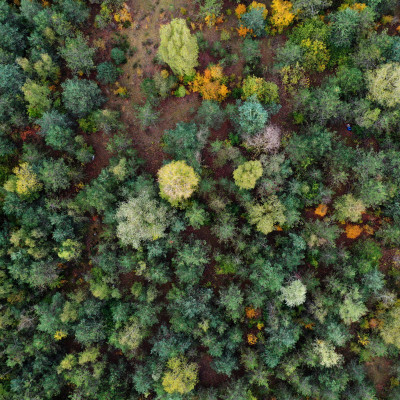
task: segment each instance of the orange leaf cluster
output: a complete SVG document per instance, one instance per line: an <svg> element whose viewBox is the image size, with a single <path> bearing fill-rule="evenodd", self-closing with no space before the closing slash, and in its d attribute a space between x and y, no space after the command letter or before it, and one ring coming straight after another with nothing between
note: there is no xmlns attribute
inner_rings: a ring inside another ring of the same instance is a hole
<svg viewBox="0 0 400 400"><path fill-rule="evenodd" d="M219 65L215 65L206 69L203 74L197 73L194 80L191 84L191 88L193 92L199 92L204 100L210 100L221 101L225 100L230 92L228 88L225 84L226 78L223 74L222 69Z"/></svg>
<svg viewBox="0 0 400 400"><path fill-rule="evenodd" d="M360 236L363 230L359 225L357 225L347 224L345 229L346 233L346 237L350 239L355 239Z"/></svg>
<svg viewBox="0 0 400 400"><path fill-rule="evenodd" d="M246 35L248 34L252 34L253 32L253 30L246 27L242 25L240 25L240 27L236 29L239 35L239 36L244 37L248 36Z"/></svg>
<svg viewBox="0 0 400 400"><path fill-rule="evenodd" d="M316 211L314 211L316 215L323 217L327 214L328 209L327 205L323 204L319 204L315 210Z"/></svg>
<svg viewBox="0 0 400 400"><path fill-rule="evenodd" d="M252 319L256 317L256 310L254 308L250 307L246 307L245 309L246 315L247 318Z"/></svg>
<svg viewBox="0 0 400 400"><path fill-rule="evenodd" d="M246 6L244 4L240 4L236 7L235 12L235 13L238 19L240 19L242 15L242 14L246 13Z"/></svg>
<svg viewBox="0 0 400 400"><path fill-rule="evenodd" d="M247 340L250 345L255 345L257 342L257 337L253 334L251 333L247 335Z"/></svg>
<svg viewBox="0 0 400 400"><path fill-rule="evenodd" d="M120 29L120 30L124 28L125 23L132 23L132 17L129 11L129 8L127 4L125 3L124 2L123 7L119 12L114 14L114 19L118 24L118 29Z"/></svg>

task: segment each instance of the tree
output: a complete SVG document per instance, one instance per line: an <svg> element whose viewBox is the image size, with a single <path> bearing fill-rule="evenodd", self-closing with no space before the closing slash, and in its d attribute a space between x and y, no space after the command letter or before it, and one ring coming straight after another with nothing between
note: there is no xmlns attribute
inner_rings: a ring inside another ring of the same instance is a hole
<svg viewBox="0 0 400 400"><path fill-rule="evenodd" d="M130 199L119 206L115 217L118 224L117 229L117 235L123 245L130 245L136 249L140 247L143 241L152 240L156 240L165 236L165 231L168 226L168 209L150 196L149 191L142 191L139 196Z"/></svg>
<svg viewBox="0 0 400 400"><path fill-rule="evenodd" d="M335 216L338 221L348 220L352 222L356 222L360 220L361 214L365 211L365 207L362 201L356 198L351 194L346 194L337 198L334 203L335 212Z"/></svg>
<svg viewBox="0 0 400 400"><path fill-rule="evenodd" d="M321 72L325 70L326 66L330 59L329 52L326 47L325 43L319 40L312 40L308 38L301 42L301 46L304 51L304 58L303 65L306 70L315 70Z"/></svg>
<svg viewBox="0 0 400 400"><path fill-rule="evenodd" d="M237 321L240 319L244 312L243 302L244 300L243 294L238 286L232 283L229 287L225 289L220 291L220 301L221 305L225 308L228 315L233 321Z"/></svg>
<svg viewBox="0 0 400 400"><path fill-rule="evenodd" d="M266 104L273 103L279 103L279 98L278 87L275 83L266 81L262 78L253 76L248 76L243 82L242 86L243 94L242 99L245 100L250 97L255 95L259 101Z"/></svg>
<svg viewBox="0 0 400 400"><path fill-rule="evenodd" d="M224 121L225 117L225 112L216 101L208 100L203 100L197 112L196 116L196 120L198 124L204 125L209 128L215 129L219 129Z"/></svg>
<svg viewBox="0 0 400 400"><path fill-rule="evenodd" d="M349 325L354 322L357 322L362 316L366 314L368 310L361 300L361 296L357 288L348 293L345 297L343 301L339 306L339 314L345 324Z"/></svg>
<svg viewBox="0 0 400 400"><path fill-rule="evenodd" d="M126 55L125 57L125 52L121 49L117 47L114 47L111 51L111 57L116 64L117 65L123 64L127 62Z"/></svg>
<svg viewBox="0 0 400 400"><path fill-rule="evenodd" d="M22 87L23 92L25 97L25 100L29 103L28 108L28 113L30 117L36 118L41 117L42 114L47 111L50 110L52 102L50 97L51 93L50 89L46 86L38 84L34 81L28 79Z"/></svg>
<svg viewBox="0 0 400 400"><path fill-rule="evenodd" d="M304 303L306 299L306 286L298 279L293 281L287 286L281 288L281 295L283 300L287 306L291 307L295 307L300 305Z"/></svg>
<svg viewBox="0 0 400 400"><path fill-rule="evenodd" d="M67 37L65 41L65 46L60 49L60 54L65 60L69 69L75 74L79 72L86 74L89 74L92 69L94 69L94 65L93 58L95 53L95 49L88 46L87 41L82 34L79 34L74 38Z"/></svg>
<svg viewBox="0 0 400 400"><path fill-rule="evenodd" d="M250 223L256 225L257 230L261 232L266 235L271 232L275 229L274 225L277 224L281 225L286 222L286 218L284 214L285 208L280 201L276 195L271 195L267 201L261 204L253 204L248 206L247 208L249 220Z"/></svg>
<svg viewBox="0 0 400 400"><path fill-rule="evenodd" d="M250 149L259 153L266 152L264 153L272 152L270 153L276 152L279 148L281 144L281 131L279 127L275 125L266 125L264 129L259 133L253 136L248 135L245 139L245 146Z"/></svg>
<svg viewBox="0 0 400 400"><path fill-rule="evenodd" d="M257 161L249 161L241 165L233 171L233 175L236 185L243 189L252 189L256 186L256 181L262 176L263 172L262 165L260 161L256 160Z"/></svg>
<svg viewBox="0 0 400 400"><path fill-rule="evenodd" d="M71 170L68 165L66 165L63 158L57 159L55 160L51 158L51 159L44 161L39 173L40 177L44 184L46 190L51 192L55 192L61 189L68 189L70 182Z"/></svg>
<svg viewBox="0 0 400 400"><path fill-rule="evenodd" d="M187 123L185 122L180 122L176 124L176 129L166 130L163 136L164 149L166 153L171 154L175 159L184 160L190 165L196 168L200 168L201 156L201 151L204 147L210 131L205 127L197 128L196 124L192 122Z"/></svg>
<svg viewBox="0 0 400 400"><path fill-rule="evenodd" d="M331 6L333 0L293 0L293 10L299 14L302 19L306 19L312 17L316 15L321 11Z"/></svg>
<svg viewBox="0 0 400 400"><path fill-rule="evenodd" d="M273 0L271 6L272 11L271 14L270 21L273 26L277 28L278 32L281 33L285 27L289 26L293 21L295 17L295 14L291 12L293 5L290 1L278 0Z"/></svg>
<svg viewBox="0 0 400 400"><path fill-rule="evenodd" d="M252 9L250 5L248 11L242 15L238 25L240 26L239 30L245 28L247 32L251 32L255 36L260 37L265 36L265 27L266 23L265 20L267 11L264 4L253 2L259 4L264 7L253 7Z"/></svg>
<svg viewBox="0 0 400 400"><path fill-rule="evenodd" d="M385 313L383 322L380 326L380 334L385 343L389 345L393 345L399 349L400 349L400 307L397 305Z"/></svg>
<svg viewBox="0 0 400 400"><path fill-rule="evenodd" d="M344 361L343 356L337 353L333 344L328 341L316 339L313 345L312 354L318 357L319 364L324 367L329 368L335 367Z"/></svg>
<svg viewBox="0 0 400 400"><path fill-rule="evenodd" d="M159 54L162 60L167 63L175 74L182 75L191 75L194 73L194 69L198 64L198 53L199 51L196 37L191 35L189 28L188 28L184 19L173 19L169 24L163 25L160 29L160 35L161 41L159 49Z"/></svg>
<svg viewBox="0 0 400 400"><path fill-rule="evenodd" d="M191 392L194 388L198 380L198 367L196 363L189 363L184 356L178 356L168 360L167 365L167 370L164 374L162 381L162 385L167 393L174 393L185 394Z"/></svg>
<svg viewBox="0 0 400 400"><path fill-rule="evenodd" d="M62 99L67 110L77 117L83 117L100 106L104 101L101 91L96 83L92 81L84 79L80 80L75 78L66 80L61 86L63 87Z"/></svg>
<svg viewBox="0 0 400 400"><path fill-rule="evenodd" d="M369 98L381 105L390 108L397 107L400 103L400 63L387 63L374 70L366 72L366 77L369 93Z"/></svg>
<svg viewBox="0 0 400 400"><path fill-rule="evenodd" d="M190 198L193 193L197 188L200 178L196 173L193 168L187 165L185 161L172 161L172 162L162 167L158 172L158 179L161 197L169 201L174 206L182 205L184 201Z"/></svg>
<svg viewBox="0 0 400 400"><path fill-rule="evenodd" d="M68 261L74 260L78 259L82 251L82 243L79 242L75 240L69 239L68 239L64 241L59 249L58 254L59 257Z"/></svg>
<svg viewBox="0 0 400 400"><path fill-rule="evenodd" d="M120 74L120 71L113 63L109 62L103 62L97 66L97 79L103 84L111 84L115 82L118 78Z"/></svg>
<svg viewBox="0 0 400 400"><path fill-rule="evenodd" d="M9 191L14 192L23 197L28 197L31 195L36 193L41 190L43 186L41 182L38 180L37 175L33 170L33 169L27 162L23 162L17 167L13 169L15 176L10 178L5 185L5 189Z"/></svg>

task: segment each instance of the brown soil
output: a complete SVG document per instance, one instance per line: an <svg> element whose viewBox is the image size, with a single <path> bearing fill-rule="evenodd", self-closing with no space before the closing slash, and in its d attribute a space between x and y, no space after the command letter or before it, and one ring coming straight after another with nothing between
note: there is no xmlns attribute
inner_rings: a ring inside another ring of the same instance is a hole
<svg viewBox="0 0 400 400"><path fill-rule="evenodd" d="M367 374L373 383L376 389L379 396L384 396L387 392L390 386L391 373L390 372L393 362L383 357L377 357L372 359L372 361L365 363Z"/></svg>
<svg viewBox="0 0 400 400"><path fill-rule="evenodd" d="M212 361L212 357L206 354L201 357L199 364L199 378L202 385L206 387L216 387L229 380L228 376L223 374L219 374L213 370L210 364Z"/></svg>

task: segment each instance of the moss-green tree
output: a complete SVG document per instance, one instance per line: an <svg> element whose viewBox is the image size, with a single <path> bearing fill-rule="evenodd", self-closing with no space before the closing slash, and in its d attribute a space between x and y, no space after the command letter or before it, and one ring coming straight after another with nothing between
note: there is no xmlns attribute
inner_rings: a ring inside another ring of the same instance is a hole
<svg viewBox="0 0 400 400"><path fill-rule="evenodd" d="M160 195L171 203L172 205L177 206L182 204L186 200L190 198L193 193L197 188L200 179L192 167L188 166L185 161L174 161L162 167L158 172L158 178L160 190Z"/></svg>
<svg viewBox="0 0 400 400"><path fill-rule="evenodd" d="M189 75L194 73L194 69L198 64L198 53L199 51L196 37L191 35L189 28L188 28L184 19L173 19L170 23L162 26L160 30L160 35L161 41L159 49L159 54L162 60L168 64L176 75Z"/></svg>
<svg viewBox="0 0 400 400"><path fill-rule="evenodd" d="M237 186L243 189L252 189L256 186L256 182L262 175L263 171L261 162L258 160L254 161L248 161L236 168L233 174L234 179Z"/></svg>

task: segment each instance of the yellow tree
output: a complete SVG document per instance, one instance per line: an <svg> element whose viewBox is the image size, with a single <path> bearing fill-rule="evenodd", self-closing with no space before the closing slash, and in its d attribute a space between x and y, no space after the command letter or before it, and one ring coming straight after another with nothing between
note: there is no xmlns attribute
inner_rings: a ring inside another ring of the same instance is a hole
<svg viewBox="0 0 400 400"><path fill-rule="evenodd" d="M184 394L189 392L193 390L198 380L198 367L196 363L189 363L185 357L181 356L179 357L175 357L170 359L167 364L168 370L164 375L162 382L164 389L167 393L177 393Z"/></svg>
<svg viewBox="0 0 400 400"><path fill-rule="evenodd" d="M295 14L291 12L293 5L291 2L283 0L273 0L271 7L272 11L270 21L273 26L277 29L280 34L285 27L289 26L293 21L295 17Z"/></svg>
<svg viewBox="0 0 400 400"><path fill-rule="evenodd" d="M43 185L38 179L36 174L28 163L26 162L20 164L20 166L13 169L14 175L5 183L4 187L7 191L14 192L23 197L27 197L38 192L42 189Z"/></svg>
<svg viewBox="0 0 400 400"><path fill-rule="evenodd" d="M172 205L177 206L182 205L186 200L190 198L193 193L197 188L200 179L198 175L191 166L188 166L185 161L172 161L172 162L162 167L158 172L158 179L161 197L169 201Z"/></svg>

